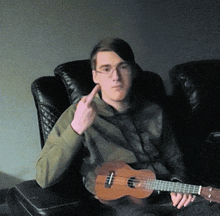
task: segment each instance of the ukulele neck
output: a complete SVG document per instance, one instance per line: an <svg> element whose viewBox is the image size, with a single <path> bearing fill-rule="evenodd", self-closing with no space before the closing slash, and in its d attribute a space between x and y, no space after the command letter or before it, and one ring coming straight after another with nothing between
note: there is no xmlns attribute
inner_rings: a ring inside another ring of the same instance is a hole
<svg viewBox="0 0 220 216"><path fill-rule="evenodd" d="M201 186L186 184L181 183L177 182L172 182L160 180L148 180L147 182L146 180L145 187L147 189L151 189L161 191L175 192L180 193L188 193L200 195L201 190L202 188Z"/></svg>

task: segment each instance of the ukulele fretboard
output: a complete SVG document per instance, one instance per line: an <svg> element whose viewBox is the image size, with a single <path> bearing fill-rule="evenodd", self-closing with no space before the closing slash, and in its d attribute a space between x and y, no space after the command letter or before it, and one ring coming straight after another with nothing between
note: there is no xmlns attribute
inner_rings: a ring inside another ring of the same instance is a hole
<svg viewBox="0 0 220 216"><path fill-rule="evenodd" d="M200 192L202 187L197 185L184 184L182 183L177 182L173 182L158 180L148 180L147 182L146 180L145 187L147 189L151 189L161 191L177 192L182 193L187 193L196 194L200 195Z"/></svg>

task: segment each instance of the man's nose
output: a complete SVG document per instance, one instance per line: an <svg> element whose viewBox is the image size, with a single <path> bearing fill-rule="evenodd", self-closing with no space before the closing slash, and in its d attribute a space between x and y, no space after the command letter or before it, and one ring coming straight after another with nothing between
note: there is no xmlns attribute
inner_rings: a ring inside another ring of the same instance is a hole
<svg viewBox="0 0 220 216"><path fill-rule="evenodd" d="M120 77L120 72L116 69L118 68L114 69L113 68L112 77L113 80L118 80Z"/></svg>

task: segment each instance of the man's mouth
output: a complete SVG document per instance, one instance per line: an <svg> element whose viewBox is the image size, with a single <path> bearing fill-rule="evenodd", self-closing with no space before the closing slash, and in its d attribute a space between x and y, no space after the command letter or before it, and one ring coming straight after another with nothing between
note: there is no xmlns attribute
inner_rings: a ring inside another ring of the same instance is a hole
<svg viewBox="0 0 220 216"><path fill-rule="evenodd" d="M116 91L120 91L122 88L122 86L120 85L116 86L111 87Z"/></svg>
<svg viewBox="0 0 220 216"><path fill-rule="evenodd" d="M117 88L115 89L122 88L122 85L116 85L111 88Z"/></svg>

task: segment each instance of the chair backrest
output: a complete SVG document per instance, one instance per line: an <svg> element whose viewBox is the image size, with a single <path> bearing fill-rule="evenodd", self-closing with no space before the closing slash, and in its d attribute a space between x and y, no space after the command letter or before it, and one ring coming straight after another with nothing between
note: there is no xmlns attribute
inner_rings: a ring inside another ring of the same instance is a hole
<svg viewBox="0 0 220 216"><path fill-rule="evenodd" d="M67 108L70 105L67 93L65 87L60 79L57 78L53 76L44 76L46 77L41 77L37 79L32 83L31 88L32 94L34 98L36 108L37 112L38 121L41 147L43 147L49 133L60 116Z"/></svg>
<svg viewBox="0 0 220 216"><path fill-rule="evenodd" d="M80 60L78 61L74 61L65 63L60 65L55 68L55 76L60 78L63 82L67 90L70 102L70 103L74 103L80 96L89 94L95 85L92 78L92 71L91 66L89 60ZM137 69L139 70L138 75L135 79L133 83L133 91L145 98L149 100L153 100L159 103L163 100L166 94L163 82L160 76L153 72L146 71L142 71L137 64Z"/></svg>
<svg viewBox="0 0 220 216"><path fill-rule="evenodd" d="M185 158L185 163L190 173L196 181L203 181L210 184L216 184L220 187L220 171L218 167L220 166L220 89L220 60L200 60L177 65L171 69L169 73L173 88L172 97L172 103L173 127L179 143Z"/></svg>
<svg viewBox="0 0 220 216"><path fill-rule="evenodd" d="M173 88L173 92L172 95L176 104L174 108L176 112L178 112L182 117L184 114L184 118L181 118L185 125L187 123L187 128L191 130L189 127L193 127L193 134L198 133L197 135L206 138L210 132L220 131L220 123L219 119L220 113L220 60L200 60L186 63L178 65L172 68L169 72Z"/></svg>
<svg viewBox="0 0 220 216"><path fill-rule="evenodd" d="M67 62L56 67L54 71L56 77L42 77L36 80L32 84L32 94L33 94L37 110L39 126L41 141L41 146L43 147L49 133L57 120L64 111L71 104L77 101L81 96L89 94L95 85L92 79L92 71L89 60L79 60L77 61ZM149 100L153 100L158 103L162 103L166 95L164 86L161 77L155 73L151 72L144 71L140 71L139 75L134 81L133 87L135 92L145 98Z"/></svg>

